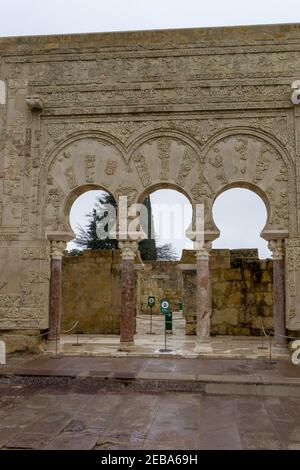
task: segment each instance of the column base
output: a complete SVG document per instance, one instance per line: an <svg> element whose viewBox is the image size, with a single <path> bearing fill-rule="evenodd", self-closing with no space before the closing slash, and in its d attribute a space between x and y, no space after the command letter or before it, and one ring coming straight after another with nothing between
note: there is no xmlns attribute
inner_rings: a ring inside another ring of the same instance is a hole
<svg viewBox="0 0 300 470"><path fill-rule="evenodd" d="M213 353L213 349L210 342L202 342L200 343L196 343L194 350L195 353Z"/></svg>
<svg viewBox="0 0 300 470"><path fill-rule="evenodd" d="M133 341L131 342L121 342L118 348L118 351L125 352L130 352L134 350L134 343Z"/></svg>

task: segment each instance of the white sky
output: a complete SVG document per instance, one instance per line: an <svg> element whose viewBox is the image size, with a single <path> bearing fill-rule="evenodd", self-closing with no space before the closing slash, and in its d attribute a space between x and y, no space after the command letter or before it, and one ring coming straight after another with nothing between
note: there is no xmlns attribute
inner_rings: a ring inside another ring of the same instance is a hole
<svg viewBox="0 0 300 470"><path fill-rule="evenodd" d="M299 22L300 18L299 0L213 0L209 1L205 0L0 0L0 36L48 34L109 31L196 27L254 24L284 23Z"/></svg>
<svg viewBox="0 0 300 470"><path fill-rule="evenodd" d="M295 23L300 22L300 0L252 0L248 2L240 0L161 0L0 0L0 36L76 33L154 29L241 25L252 24ZM265 218L265 207L258 197L242 190L234 190L222 195L214 209L215 217L223 227L222 236L214 245L220 247L260 247L260 257L270 256L265 241L256 239ZM71 218L73 226L79 223L84 226L84 215L91 210L95 196L87 194L77 201L72 211ZM244 230L239 231L237 226L233 226L232 214ZM170 202L170 196L155 195L163 203L165 197ZM184 240L176 243L179 252L185 244ZM177 201L177 197L172 196L172 203ZM246 224L250 222L246 231Z"/></svg>
<svg viewBox="0 0 300 470"><path fill-rule="evenodd" d="M221 232L221 236L213 244L213 248L258 248L260 258L272 257L265 241L259 235L267 222L267 212L264 202L254 193L246 189L232 189L225 192L218 197L213 208L214 221ZM185 237L185 231L189 227L192 216L192 208L187 198L177 191L165 189L157 191L150 196L152 207L154 223L154 230L159 244L171 242L175 247L180 257L182 249L193 249L193 243ZM77 233L78 225L86 226L87 220L86 216L93 208L102 191L89 191L78 198L73 204L70 215L70 220L73 231ZM69 250L77 247L71 241L68 245Z"/></svg>

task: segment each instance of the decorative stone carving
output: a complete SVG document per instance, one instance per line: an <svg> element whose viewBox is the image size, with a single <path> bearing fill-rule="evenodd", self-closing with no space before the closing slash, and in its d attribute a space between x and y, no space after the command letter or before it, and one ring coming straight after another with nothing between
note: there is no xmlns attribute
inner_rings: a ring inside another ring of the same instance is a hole
<svg viewBox="0 0 300 470"><path fill-rule="evenodd" d="M94 183L95 177L95 160L97 158L93 155L87 155L85 158L85 163L86 167L85 172L86 182L89 183Z"/></svg>
<svg viewBox="0 0 300 470"><path fill-rule="evenodd" d="M196 160L196 156L193 150L189 148L186 148L183 155L178 175L176 181L180 186L184 186L186 179L189 175L194 166Z"/></svg>
<svg viewBox="0 0 300 470"><path fill-rule="evenodd" d="M125 260L134 260L135 254L137 251L138 247L138 243L135 241L120 241L119 244L119 248L121 249L122 259Z"/></svg>
<svg viewBox="0 0 300 470"><path fill-rule="evenodd" d="M118 164L118 162L113 160L108 160L106 164L105 171L105 173L109 176L111 176L115 174Z"/></svg>
<svg viewBox="0 0 300 470"><path fill-rule="evenodd" d="M51 254L51 259L62 259L63 253L66 248L66 242L62 241L51 240L51 249L50 256Z"/></svg>
<svg viewBox="0 0 300 470"><path fill-rule="evenodd" d="M271 240L268 242L268 246L271 252L272 252L273 260L282 260L284 257L284 251L283 242L280 238L279 240Z"/></svg>
<svg viewBox="0 0 300 470"><path fill-rule="evenodd" d="M259 181L263 180L264 175L265 173L269 168L271 163L271 159L269 157L268 159L268 154L270 151L269 147L265 145L263 145L260 150L259 156L258 156L256 164L256 173L255 177L253 181L256 183Z"/></svg>
<svg viewBox="0 0 300 470"><path fill-rule="evenodd" d="M136 154L133 158L134 163L135 161L135 166L138 174L144 187L148 187L152 182L149 169L145 158L142 154Z"/></svg>
<svg viewBox="0 0 300 470"><path fill-rule="evenodd" d="M73 167L68 167L64 172L64 174L66 178L70 189L72 189L79 185L78 184L75 173Z"/></svg>
<svg viewBox="0 0 300 470"><path fill-rule="evenodd" d="M209 259L210 253L212 247L212 243L208 242L204 242L200 243L201 242L195 242L196 258L198 260L205 260L207 261Z"/></svg>
<svg viewBox="0 0 300 470"><path fill-rule="evenodd" d="M137 194L138 194L136 189L132 187L128 186L121 186L117 189L116 194L117 202L119 198L121 196L126 196L128 205L129 205L133 204L136 200Z"/></svg>
<svg viewBox="0 0 300 470"><path fill-rule="evenodd" d="M162 138L158 140L158 148L159 154L158 156L161 161L160 177L161 181L167 179L169 174L170 168L170 159L171 145L171 141L166 138Z"/></svg>
<svg viewBox="0 0 300 470"><path fill-rule="evenodd" d="M201 168L198 173L199 174L198 178L198 182L195 184L191 190L191 193L195 202L204 202L203 197L205 197L210 199L213 195L213 191L204 175L203 168Z"/></svg>
<svg viewBox="0 0 300 470"><path fill-rule="evenodd" d="M286 247L286 273L287 297L286 299L287 303L286 307L287 315L287 328L291 330L300 330L300 313L298 307L300 300L300 293L299 289L300 281L300 238L297 239L286 239L285 243Z"/></svg>
<svg viewBox="0 0 300 470"><path fill-rule="evenodd" d="M40 97L36 96L30 96L26 98L26 102L31 111L42 111L44 107L43 101Z"/></svg>

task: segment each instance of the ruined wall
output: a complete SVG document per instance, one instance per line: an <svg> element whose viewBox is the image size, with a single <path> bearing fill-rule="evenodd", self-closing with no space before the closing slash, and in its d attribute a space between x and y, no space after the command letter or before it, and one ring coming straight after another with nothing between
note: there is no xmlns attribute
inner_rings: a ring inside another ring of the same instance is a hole
<svg viewBox="0 0 300 470"><path fill-rule="evenodd" d="M258 260L257 250L213 250L210 260L212 299L212 312L211 333L225 335L255 335L260 333L260 320L262 319L266 328L273 328L272 264L272 260ZM62 326L63 331L69 329L79 319L79 332L89 334L120 334L120 256L118 251L104 251L87 251L78 256L64 256L63 261ZM181 262L144 262L144 268L136 270L136 313L149 314L147 303L149 294L156 296L156 305L152 313L159 314L159 301L164 297L169 298L173 312L178 310L179 302L183 300L187 334L196 334L196 278L195 253L191 250L184 250Z"/></svg>
<svg viewBox="0 0 300 470"><path fill-rule="evenodd" d="M156 297L156 304L152 311L156 314L160 312L160 306L159 302L163 297L170 299L171 308L174 312L179 310L179 303L182 299L182 279L181 272L178 268L178 262L166 261L148 261L144 263L144 269L138 272L137 310L139 313L149 313L148 302L148 296L151 295Z"/></svg>
<svg viewBox="0 0 300 470"><path fill-rule="evenodd" d="M272 283L272 260L259 260L257 250L212 250L210 261L212 304L211 335L256 335L260 333L260 323L262 319L266 328L273 328L273 306ZM186 334L195 334L196 330L196 274L195 267L192 263L194 259L192 251L185 252L181 262L184 263L182 272L183 278L183 289L184 311L186 318Z"/></svg>
<svg viewBox="0 0 300 470"><path fill-rule="evenodd" d="M66 330L72 327L77 320L79 320L78 330L80 333L101 334L119 334L120 330L120 271L119 267L120 261L120 256L118 252L107 250L100 251L87 251L78 256L63 256L62 306L62 330Z"/></svg>

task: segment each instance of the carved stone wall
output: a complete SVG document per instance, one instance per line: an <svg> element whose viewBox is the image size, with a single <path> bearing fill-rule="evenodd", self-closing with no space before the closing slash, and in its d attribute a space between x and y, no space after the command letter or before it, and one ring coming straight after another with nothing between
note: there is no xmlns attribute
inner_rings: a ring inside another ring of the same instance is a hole
<svg viewBox="0 0 300 470"><path fill-rule="evenodd" d="M256 191L265 201L268 211L268 221L262 236L287 239L287 325L292 329L300 329L300 304L297 299L298 269L293 257L299 243L300 217L300 110L291 101L291 83L298 78L300 67L300 27L296 24L267 26L55 36L0 39L0 80L6 81L6 106L0 105L0 257L1 261L0 284L3 307L0 313L0 328L45 328L48 324L48 274L49 268L47 233L70 232L69 210L76 197L90 188L103 188L116 196L127 195L130 202L141 200L155 187L174 187L186 194L192 204L201 203L205 205L205 229L207 238L216 238L219 232L212 219L212 204L217 195L229 187L242 186ZM24 259L22 250L31 248L42 251Z"/></svg>

